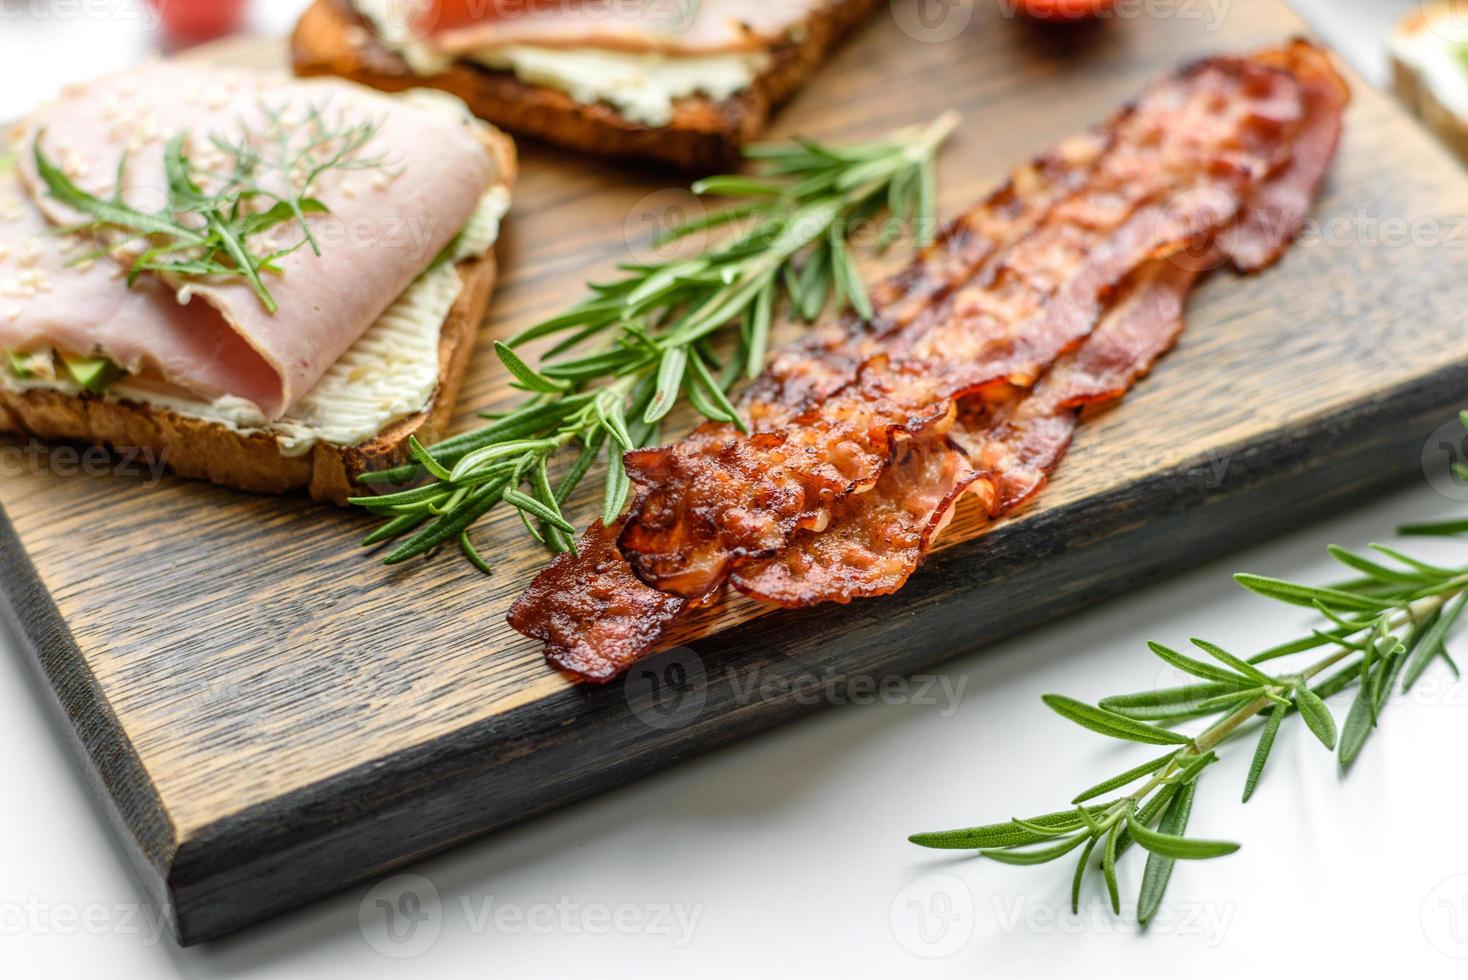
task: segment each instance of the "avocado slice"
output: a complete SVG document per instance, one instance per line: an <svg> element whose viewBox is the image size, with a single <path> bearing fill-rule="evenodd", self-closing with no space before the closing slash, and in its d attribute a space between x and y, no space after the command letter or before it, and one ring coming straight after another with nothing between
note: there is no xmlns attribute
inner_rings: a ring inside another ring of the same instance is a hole
<svg viewBox="0 0 1468 980"><path fill-rule="evenodd" d="M10 370L13 376L22 380L29 380L36 376L31 364L31 359L33 355L26 353L8 352L7 356Z"/></svg>
<svg viewBox="0 0 1468 980"><path fill-rule="evenodd" d="M61 358L68 373L76 383L94 394L103 394L108 386L124 374L115 364L105 357L81 357L62 353Z"/></svg>

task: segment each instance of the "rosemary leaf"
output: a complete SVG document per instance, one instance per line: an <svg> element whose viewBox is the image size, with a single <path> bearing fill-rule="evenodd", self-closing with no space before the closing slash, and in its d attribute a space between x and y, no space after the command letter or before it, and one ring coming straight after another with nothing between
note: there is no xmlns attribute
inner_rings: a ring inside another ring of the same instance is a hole
<svg viewBox="0 0 1468 980"><path fill-rule="evenodd" d="M1142 723L1061 695L1047 694L1041 699L1053 710L1072 721L1091 730L1114 738L1154 744L1186 744L1191 741L1187 736Z"/></svg>
<svg viewBox="0 0 1468 980"><path fill-rule="evenodd" d="M1138 922L1144 926L1150 923L1159 909L1175 864L1175 859L1152 850L1148 857L1140 890L1138 906ZM1196 783L1189 783L1182 788L1164 811L1159 829L1165 834L1179 838L1185 831L1190 815L1196 787Z"/></svg>
<svg viewBox="0 0 1468 980"><path fill-rule="evenodd" d="M1186 673L1211 681L1237 687L1247 682L1235 672L1228 670L1190 658L1159 643L1149 641L1148 648L1158 657L1170 665Z"/></svg>
<svg viewBox="0 0 1468 980"><path fill-rule="evenodd" d="M1140 846L1152 853L1175 860L1199 860L1225 856L1237 851L1241 845L1233 842L1190 839L1153 830L1147 827L1133 815L1129 815L1127 821L1127 831Z"/></svg>
<svg viewBox="0 0 1468 980"><path fill-rule="evenodd" d="M1036 865L1050 862L1067 854L1086 841L1090 835L1078 834L1051 846L1032 850L1018 850L990 849L979 851L982 856L1002 863L1014 865Z"/></svg>
<svg viewBox="0 0 1468 980"><path fill-rule="evenodd" d="M622 451L614 444L608 447L608 476L605 483L602 514L601 519L604 526L610 527L615 524L625 505L630 491L630 482L625 471Z"/></svg>
<svg viewBox="0 0 1468 980"><path fill-rule="evenodd" d="M1333 717L1322 699L1305 686L1303 679L1297 679L1294 702L1309 730L1330 750L1334 750L1336 745L1337 731Z"/></svg>
<svg viewBox="0 0 1468 980"><path fill-rule="evenodd" d="M1104 709L1140 721L1159 721L1183 719L1202 713L1211 713L1216 698L1241 696L1243 689L1231 684L1209 682L1103 698L1097 705Z"/></svg>
<svg viewBox="0 0 1468 980"><path fill-rule="evenodd" d="M1160 769L1176 758L1178 752L1172 752L1097 784L1074 797L1071 802L1075 804L1082 804L1135 781Z"/></svg>
<svg viewBox="0 0 1468 980"><path fill-rule="evenodd" d="M566 389L568 385L565 381L548 378L530 367L505 343L497 341L494 346L495 353L510 372L523 386L529 390L549 394L557 393Z"/></svg>

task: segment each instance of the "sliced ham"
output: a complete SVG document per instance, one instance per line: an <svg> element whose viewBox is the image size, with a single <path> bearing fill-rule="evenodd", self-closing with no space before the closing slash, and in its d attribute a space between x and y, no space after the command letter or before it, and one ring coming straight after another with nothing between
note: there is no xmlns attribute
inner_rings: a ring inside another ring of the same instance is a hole
<svg viewBox="0 0 1468 980"><path fill-rule="evenodd" d="M479 17L454 15L435 2L403 25L427 34L430 42L446 54L469 54L510 44L550 47L589 47L628 51L691 55L758 51L782 39L808 19L811 13L830 4L825 0L676 0L587 0L547 3L536 0L502 0L493 4L481 4ZM382 8L382 2L358 2L360 7ZM398 2L397 8L425 7Z"/></svg>
<svg viewBox="0 0 1468 980"><path fill-rule="evenodd" d="M208 402L231 395L260 406L279 399L280 376L205 303L178 304L171 289L152 277L142 277L134 288L127 289L123 268L104 259L75 264L94 248L89 240L57 235L11 174L0 179L0 349L16 351L58 350L88 356L103 352L122 367L135 372L150 368Z"/></svg>
<svg viewBox="0 0 1468 980"><path fill-rule="evenodd" d="M270 313L243 278L139 279L129 295L125 281L99 266L74 276L53 269L53 295L45 303L19 296L20 313L0 325L0 342L11 347L25 331L30 342L105 354L123 365L161 374L164 381L205 398L233 395L253 402L267 419L278 418L306 393L458 233L495 177L495 165L468 121L336 80L301 81L160 63L70 89L25 122L20 133L20 180L31 199L16 227L0 231L7 241L29 237L35 208L55 225L73 225L81 216L50 195L35 166L35 144L82 189L105 198L113 193L121 165L122 199L140 209L159 210L166 201L163 155L167 140L181 133L193 163L212 170L231 166L210 138L237 143L245 131L268 132L268 113L277 113L294 140L307 140L309 114L317 109L331 130L366 123L377 129L352 160L383 159L384 168L329 169L307 193L325 204L330 213L307 216L322 253L302 247L279 261L280 273L264 276L279 310ZM273 232L275 247L300 241L300 227L288 223ZM100 316L110 305L130 312L127 317Z"/></svg>

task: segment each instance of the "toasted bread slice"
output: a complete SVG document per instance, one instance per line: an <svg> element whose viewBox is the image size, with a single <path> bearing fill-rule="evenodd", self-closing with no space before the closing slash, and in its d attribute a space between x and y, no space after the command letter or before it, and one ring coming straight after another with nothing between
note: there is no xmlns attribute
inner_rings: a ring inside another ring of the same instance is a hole
<svg viewBox="0 0 1468 980"><path fill-rule="evenodd" d="M730 168L738 161L742 147L764 131L772 112L805 84L840 42L879 6L880 0L836 0L808 23L801 37L772 49L770 65L749 88L718 102L698 95L676 101L672 122L656 128L628 120L610 105L581 103L560 90L523 83L514 74L460 61L442 75L416 75L400 56L381 43L346 0L316 0L297 24L292 42L294 68L301 75L333 74L391 92L412 87L436 87L458 96L479 116L515 133L539 138L574 150L611 158L655 160L686 170L704 172Z"/></svg>
<svg viewBox="0 0 1468 980"><path fill-rule="evenodd" d="M1468 24L1468 0L1446 0L1438 3L1428 4L1406 17L1398 26L1392 38L1390 50L1394 89L1399 99L1468 164L1468 113L1463 106L1451 106L1445 102L1438 82L1422 58L1414 56L1425 45L1453 43L1447 34L1433 36L1440 30L1461 34L1461 42L1468 42L1468 31L1450 25ZM1462 58L1461 63L1450 67L1460 71L1468 81L1468 58Z"/></svg>
<svg viewBox="0 0 1468 980"><path fill-rule="evenodd" d="M432 400L420 414L398 420L363 444L348 446L319 442L303 456L282 455L276 436L262 431L244 431L154 405L44 388L13 390L0 386L0 429L46 439L70 440L147 453L179 474L253 492L276 493L305 490L316 500L341 504L362 489L356 478L366 471L394 466L407 460L410 435L427 444L441 439L452 414L496 280L496 260L492 252L457 264L463 286L443 325L439 343L439 382ZM510 138L484 127L483 138L496 159L504 184L513 186L516 174L516 152Z"/></svg>

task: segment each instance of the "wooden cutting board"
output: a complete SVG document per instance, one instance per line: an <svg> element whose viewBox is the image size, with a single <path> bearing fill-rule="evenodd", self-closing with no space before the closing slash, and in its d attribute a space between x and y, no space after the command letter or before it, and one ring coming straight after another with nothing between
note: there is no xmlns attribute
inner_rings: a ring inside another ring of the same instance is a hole
<svg viewBox="0 0 1468 980"><path fill-rule="evenodd" d="M1458 166L1398 107L1358 82L1344 147L1312 234L1277 268L1252 280L1219 273L1195 297L1184 342L1123 406L1084 428L1054 483L1028 511L985 533L976 514L964 510L934 557L896 598L757 618L747 603L716 608L697 623L686 648L605 689L579 689L545 667L537 646L507 629L505 610L545 558L503 514L478 533L497 570L488 580L455 557L388 570L355 546L370 522L299 498L266 499L184 481L24 472L13 440L0 490L0 577L5 607L56 693L122 836L185 943L208 939L454 843L599 791L882 681L921 668L1417 477L1426 436L1458 408L1468 385L1468 182ZM1106 115L1152 75L1198 53L1274 44L1302 27L1276 0L1234 0L1221 24L1190 0L1088 29L1049 32L1003 18L990 0L942 5L897 0L781 115L776 133L862 139L958 107L966 123L942 159L942 204L948 214L979 197L1011 167ZM505 378L486 343L561 308L647 237L644 220L688 199L656 193L678 181L526 145L523 180L500 253L505 272L461 406L463 414L507 404ZM214 52L219 60L279 61L284 44L257 42Z"/></svg>

